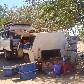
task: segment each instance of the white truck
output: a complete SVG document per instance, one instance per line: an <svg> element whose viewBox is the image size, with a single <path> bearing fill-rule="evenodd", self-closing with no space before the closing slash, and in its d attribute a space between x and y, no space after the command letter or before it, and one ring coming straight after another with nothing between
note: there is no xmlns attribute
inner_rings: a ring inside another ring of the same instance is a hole
<svg viewBox="0 0 84 84"><path fill-rule="evenodd" d="M54 56L54 57L59 56L63 57L66 53L66 51L65 51L68 46L66 38L63 32L54 32L50 33L46 32L47 33L37 33L33 35L35 35L35 39L34 37L31 49L28 50L24 49L23 48L23 53L25 53L27 54L24 54L24 59L25 57L27 60L28 55L31 62L32 62L36 59L41 58L47 60Z"/></svg>
<svg viewBox="0 0 84 84"><path fill-rule="evenodd" d="M32 37L31 34L27 36L23 36L23 37L28 38L30 38L30 42L33 42L30 44L32 44L31 48L27 49L19 48L16 46L14 50L14 46L12 50L11 46L10 48L11 44L10 45L11 41L7 39L5 43L5 40L0 42L0 49L3 41L5 44L6 44L4 48L5 58L9 58L13 56L14 54L18 57L23 57L26 63L30 58L31 63L32 62L36 61L34 60L39 58L48 59L49 59L54 56L59 56L63 57L65 54L65 50L66 46L69 46L65 44L67 43L67 41L65 36L63 32L54 32L50 33L46 32L47 33L35 33L34 35L34 32ZM17 44L18 46L18 41ZM15 49L15 53L14 51Z"/></svg>

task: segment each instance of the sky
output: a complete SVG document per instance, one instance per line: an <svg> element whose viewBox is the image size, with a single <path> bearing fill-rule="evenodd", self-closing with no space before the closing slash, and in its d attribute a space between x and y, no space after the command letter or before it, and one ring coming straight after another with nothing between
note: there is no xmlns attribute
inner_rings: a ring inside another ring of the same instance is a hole
<svg viewBox="0 0 84 84"><path fill-rule="evenodd" d="M0 0L0 5L4 6L3 5L5 4L9 7L7 8L12 8L18 6L16 7L21 7L21 6L26 4L24 1L26 0Z"/></svg>

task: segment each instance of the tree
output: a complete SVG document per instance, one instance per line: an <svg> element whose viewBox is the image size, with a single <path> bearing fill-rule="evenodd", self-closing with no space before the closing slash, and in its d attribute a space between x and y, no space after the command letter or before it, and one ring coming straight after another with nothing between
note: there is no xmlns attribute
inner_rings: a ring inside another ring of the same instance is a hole
<svg viewBox="0 0 84 84"><path fill-rule="evenodd" d="M23 6L19 8L16 8L16 10L11 9L7 11L6 10L6 15L4 15L4 19L6 21L2 23L5 25L11 23L20 23L25 24L23 23L27 24L31 24L31 8L26 6Z"/></svg>
<svg viewBox="0 0 84 84"><path fill-rule="evenodd" d="M43 27L44 27L48 28L52 30L56 29L54 30L63 29L67 29L73 27L79 22L81 23L79 24L83 24L84 21L83 20L84 11L83 6L83 0L48 0L50 1L46 1L42 3L39 5L38 4L38 9L36 9L35 8L35 12L36 14L34 15L35 21L32 22L36 22ZM39 14L37 16L36 10L37 10L38 13L39 10ZM32 0L25 0L28 1L34 1ZM37 26L39 25L34 25ZM42 24L44 25L41 25Z"/></svg>
<svg viewBox="0 0 84 84"><path fill-rule="evenodd" d="M1 28L4 24L5 22L6 24L6 18L8 7L6 5L5 3L3 7L0 5L0 26Z"/></svg>
<svg viewBox="0 0 84 84"><path fill-rule="evenodd" d="M0 4L0 25L1 27L9 23L21 23L25 24L23 23L27 24L31 24L31 7L25 6L19 7L21 8L16 8L16 10L12 9L8 9L8 7L6 5L2 6Z"/></svg>
<svg viewBox="0 0 84 84"><path fill-rule="evenodd" d="M26 6L22 6L24 7L17 8L16 11L10 10L9 15L10 19L11 17L11 22L14 23L26 23L24 24L28 23L31 24L31 8L30 8Z"/></svg>
<svg viewBox="0 0 84 84"><path fill-rule="evenodd" d="M10 22L15 23L23 23L32 24L33 27L40 30L43 28L47 28L53 31L54 30L64 29L68 29L73 27L78 23L80 22L80 24L84 24L84 13L83 4L84 4L83 0L52 0L46 1L48 0L41 2L42 0L39 3L39 0L25 0L28 1L26 2L31 1L29 2L33 4L29 6L23 6L19 8L16 8L16 10L10 9L9 11L6 5L3 8L1 5L0 9L1 13L0 14L0 24L2 25Z"/></svg>

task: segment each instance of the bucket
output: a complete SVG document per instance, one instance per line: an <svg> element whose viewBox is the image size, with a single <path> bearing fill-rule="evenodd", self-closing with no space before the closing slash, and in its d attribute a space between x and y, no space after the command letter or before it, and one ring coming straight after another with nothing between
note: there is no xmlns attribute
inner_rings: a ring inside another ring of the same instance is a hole
<svg viewBox="0 0 84 84"><path fill-rule="evenodd" d="M36 69L36 64L35 63L31 63L29 64L25 64L20 66L19 69L20 72L24 72L35 71Z"/></svg>
<svg viewBox="0 0 84 84"><path fill-rule="evenodd" d="M32 71L34 72L20 72L19 75L20 79L26 80L35 79L36 77L36 72Z"/></svg>
<svg viewBox="0 0 84 84"><path fill-rule="evenodd" d="M3 72L4 76L10 77L14 75L16 75L16 68L11 66L6 66L4 67L3 68Z"/></svg>

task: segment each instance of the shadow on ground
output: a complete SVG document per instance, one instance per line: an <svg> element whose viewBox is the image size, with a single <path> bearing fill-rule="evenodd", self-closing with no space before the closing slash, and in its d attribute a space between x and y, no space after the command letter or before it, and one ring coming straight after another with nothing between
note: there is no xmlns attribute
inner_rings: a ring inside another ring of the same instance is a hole
<svg viewBox="0 0 84 84"><path fill-rule="evenodd" d="M79 84L84 83L84 75L78 75L70 76L70 75L58 77L55 78L43 75L40 75L35 78L37 79L32 80L30 80L36 82L36 84L39 84L40 81L40 84L47 84L45 83L50 84L58 84L56 83L65 84L70 84L68 83L72 84L76 84L76 83ZM18 83L19 81L19 83L23 81L27 81L29 80L24 80L17 78L11 81L14 81L12 82ZM78 82L79 82L80 83L78 83Z"/></svg>
<svg viewBox="0 0 84 84"><path fill-rule="evenodd" d="M65 84L70 84L68 83L73 84L77 84L75 83L79 84L84 83L84 72L79 71L81 72L81 74L79 73L74 75L70 75L58 77L55 78L41 74L37 75L37 77L35 79L31 80L24 80L20 79L18 75L14 75L13 77L4 77L3 74L3 66L14 66L16 64L21 64L24 62L21 60L16 59L18 60L15 59L15 60L6 61L5 59L1 58L0 61L0 80L7 80L5 81L10 80L15 83L19 83L23 81L26 81L24 82L29 81L33 82L33 81L37 84L58 84L56 83Z"/></svg>

